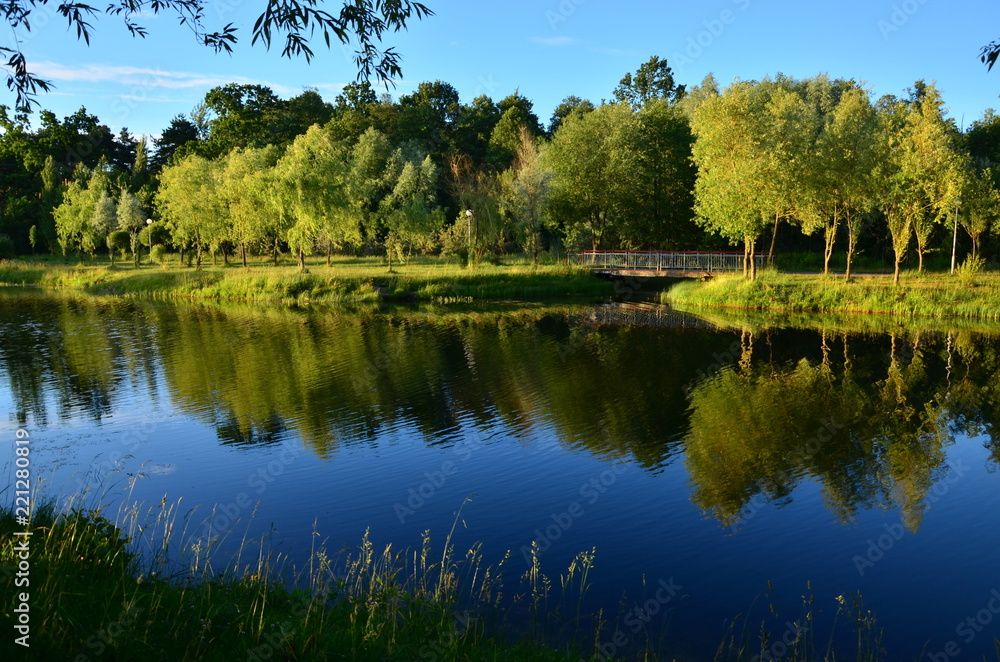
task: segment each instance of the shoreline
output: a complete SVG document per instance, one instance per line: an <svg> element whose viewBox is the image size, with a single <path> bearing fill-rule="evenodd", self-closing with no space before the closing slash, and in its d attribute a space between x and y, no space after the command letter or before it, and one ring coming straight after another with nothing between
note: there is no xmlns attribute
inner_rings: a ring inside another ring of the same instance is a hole
<svg viewBox="0 0 1000 662"><path fill-rule="evenodd" d="M558 264L532 264L513 261L509 264L484 264L468 267L436 258L416 259L389 272L379 258L350 258L338 260L329 268L324 261L310 263L305 273L290 265L207 266L199 270L172 265L168 267L96 264L88 265L69 265L19 260L0 261L0 284L77 290L95 295L163 299L218 300L294 304L412 302L459 303L518 300L532 301L568 297L593 296L610 297L614 292L614 282L597 279L587 271Z"/></svg>
<svg viewBox="0 0 1000 662"><path fill-rule="evenodd" d="M761 311L779 313L835 313L859 316L954 318L989 320L1000 320L1000 274L985 273L970 277L939 273L905 274L898 286L893 285L890 278L873 279L859 276L848 281L839 275L790 274L765 270L752 282L739 275L722 276L707 282L682 282L661 293L661 302L671 306L741 311Z"/></svg>

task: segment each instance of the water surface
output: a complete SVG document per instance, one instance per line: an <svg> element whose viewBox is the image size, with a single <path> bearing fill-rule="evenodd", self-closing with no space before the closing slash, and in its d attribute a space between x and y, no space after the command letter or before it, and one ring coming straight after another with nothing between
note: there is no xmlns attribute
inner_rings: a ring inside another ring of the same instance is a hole
<svg viewBox="0 0 1000 662"><path fill-rule="evenodd" d="M293 559L305 559L317 529L333 549L357 545L368 528L375 543L416 547L426 529L440 544L466 498L455 542L460 551L479 540L491 561L510 549L512 589L528 563L522 551L538 542L544 570L556 578L579 551L598 550L587 606L618 613L622 592L641 604L663 585L680 588L646 626L656 640L666 633L665 652L681 659L711 660L730 618L753 609L754 631L768 602L779 608L776 629L798 616L803 595L814 595L817 609L832 614L838 597L859 590L885 630L889 659L917 659L956 641L965 660L991 653L1000 618L989 612L993 591L1000 588L1000 473L1000 440L993 431L1000 420L1000 337L987 328L810 318L799 325L757 319L713 320L719 327L671 312L568 305L290 310L257 305L171 304L8 289L0 292L0 404L8 413L8 436L19 426L32 433L33 472L50 496L89 491L111 507L126 498L150 504L180 499L184 509L217 507L215 519L193 533L215 536L230 530L266 533ZM12 458L5 458L3 476L11 477Z"/></svg>

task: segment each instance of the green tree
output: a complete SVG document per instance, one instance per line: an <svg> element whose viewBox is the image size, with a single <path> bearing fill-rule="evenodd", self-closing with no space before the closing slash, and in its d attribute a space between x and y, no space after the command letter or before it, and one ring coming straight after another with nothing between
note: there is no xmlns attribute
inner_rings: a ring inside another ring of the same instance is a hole
<svg viewBox="0 0 1000 662"><path fill-rule="evenodd" d="M965 183L960 200L961 204L960 223L969 235L972 242L972 248L970 256L974 261L978 256L982 236L1000 229L1000 194L994 182L994 176L990 167L983 170L967 172L965 176Z"/></svg>
<svg viewBox="0 0 1000 662"><path fill-rule="evenodd" d="M227 217L220 195L219 166L200 155L190 154L163 169L160 176L160 185L156 198L156 204L162 218L170 224L174 240L181 248L192 247L196 254L196 267L200 269L203 251L206 247L219 244L227 235Z"/></svg>
<svg viewBox="0 0 1000 662"><path fill-rule="evenodd" d="M129 247L132 253L134 266L138 268L140 264L140 252L141 246L140 235L146 224L146 214L138 198L126 187L122 187L120 192L116 211L117 217L117 228L127 233L129 238ZM116 237L114 241L116 245L120 239Z"/></svg>
<svg viewBox="0 0 1000 662"><path fill-rule="evenodd" d="M392 271L392 262L394 255L403 261L405 251L429 237L434 236L443 224L443 213L436 205L437 169L429 155L421 163L410 159L404 163L391 193L384 198L380 205L380 214L385 227L385 241L389 270Z"/></svg>
<svg viewBox="0 0 1000 662"><path fill-rule="evenodd" d="M588 245L595 251L610 239L616 241L621 238L615 233L620 229L635 189L636 155L630 138L637 129L638 120L635 112L627 104L610 104L599 107L591 113L570 115L558 130L545 153L544 164L553 172L551 205L554 223L564 232L568 246Z"/></svg>
<svg viewBox="0 0 1000 662"><path fill-rule="evenodd" d="M348 151L343 144L334 141L328 131L316 125L295 140L280 160L275 170L276 199L282 216L288 219L284 232L285 241L298 257L300 271L305 271L305 257L321 240L327 245L328 265L330 251L346 244L360 242L361 234L357 217L349 212L346 185Z"/></svg>
<svg viewBox="0 0 1000 662"><path fill-rule="evenodd" d="M787 151L775 138L775 128L772 122L771 85L764 86L748 82L737 82L718 96L708 98L693 114L692 127L696 140L693 149L693 158L698 170L695 192L696 223L734 243L742 240L744 247L744 273L753 279L756 275L755 246L765 228L788 211L791 192L788 187L790 165L781 165L780 160ZM778 114L787 112L794 124L794 116L802 109L784 92L781 99L788 102L787 108L781 104L774 106Z"/></svg>
<svg viewBox="0 0 1000 662"><path fill-rule="evenodd" d="M878 152L875 144L878 137L878 119L867 93L859 87L851 87L841 98L831 116L827 118L815 152L818 162L812 167L819 170L819 177L811 180L819 186L818 196L828 195L834 213L843 219L847 232L846 265L845 278L850 279L853 260L862 224L867 215L875 207L874 184ZM828 242L829 247L824 262L824 274L828 271L829 256L833 242Z"/></svg>
<svg viewBox="0 0 1000 662"><path fill-rule="evenodd" d="M554 135L567 117L574 113L587 113L592 111L596 108L591 101L583 99L574 95L570 95L562 100L559 105L556 106L550 119L548 134L550 137Z"/></svg>
<svg viewBox="0 0 1000 662"><path fill-rule="evenodd" d="M526 127L522 127L520 140L512 167L501 176L504 207L516 220L518 242L523 251L532 254L532 262L537 265L541 239L542 224L547 212L553 174L543 164L537 139L533 137Z"/></svg>
<svg viewBox="0 0 1000 662"><path fill-rule="evenodd" d="M83 240L83 248L94 258L98 249L105 246L108 235L115 230L117 222L115 201L109 193L106 187L102 186L97 190L92 213ZM91 187L95 183L91 180Z"/></svg>
<svg viewBox="0 0 1000 662"><path fill-rule="evenodd" d="M280 150L275 145L262 148L235 148L217 165L220 169L220 204L226 208L230 223L226 239L239 248L242 266L247 267L247 254L251 247L282 236L284 229L281 223L285 220L276 201L277 175L274 169L280 157Z"/></svg>
<svg viewBox="0 0 1000 662"><path fill-rule="evenodd" d="M635 75L626 74L614 91L614 97L617 102L630 104L635 110L639 110L647 103L654 100L665 100L671 102L675 102L684 97L685 89L683 85L676 85L672 71L666 59L662 59L657 56L652 56L647 62L640 66Z"/></svg>

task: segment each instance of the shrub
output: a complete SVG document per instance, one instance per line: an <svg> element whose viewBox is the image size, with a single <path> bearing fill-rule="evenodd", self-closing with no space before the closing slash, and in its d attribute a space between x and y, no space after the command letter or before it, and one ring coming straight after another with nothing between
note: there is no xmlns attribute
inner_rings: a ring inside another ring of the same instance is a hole
<svg viewBox="0 0 1000 662"><path fill-rule="evenodd" d="M155 244L151 249L151 259L159 264L163 266L165 262L167 252L166 247L162 244Z"/></svg>
<svg viewBox="0 0 1000 662"><path fill-rule="evenodd" d="M955 272L960 282L963 286L972 287L976 286L976 277L985 269L985 260L979 256L968 258L956 268Z"/></svg>

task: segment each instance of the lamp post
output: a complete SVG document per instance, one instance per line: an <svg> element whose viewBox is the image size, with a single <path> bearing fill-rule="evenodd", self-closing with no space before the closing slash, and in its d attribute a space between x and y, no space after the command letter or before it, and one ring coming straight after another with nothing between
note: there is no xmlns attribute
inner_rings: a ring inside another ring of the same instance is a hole
<svg viewBox="0 0 1000 662"><path fill-rule="evenodd" d="M467 219L468 252L467 264L471 264L472 262L473 249L472 244L472 224L474 217L473 210L467 208L465 212Z"/></svg>
<svg viewBox="0 0 1000 662"><path fill-rule="evenodd" d="M152 265L152 252L151 231L151 227L153 220L147 217L146 222L148 230L149 257L149 264Z"/></svg>
<svg viewBox="0 0 1000 662"><path fill-rule="evenodd" d="M951 268L950 273L954 273L956 266L957 238L959 207L961 203L961 197L959 197L956 203L954 214L953 246L951 261Z"/></svg>

